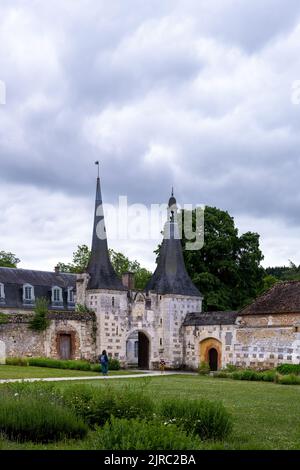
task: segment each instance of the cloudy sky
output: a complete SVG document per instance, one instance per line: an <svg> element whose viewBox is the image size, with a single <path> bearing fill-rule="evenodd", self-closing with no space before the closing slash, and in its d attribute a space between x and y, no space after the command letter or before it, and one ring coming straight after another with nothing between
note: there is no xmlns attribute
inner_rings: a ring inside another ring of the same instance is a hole
<svg viewBox="0 0 300 470"><path fill-rule="evenodd" d="M212 205L228 211L233 215L241 232L251 230L260 233L265 266L287 264L289 259L300 265L300 106L292 93L293 84L300 79L300 0L153 0L53 0L49 2L34 0L8 0L0 3L0 79L6 84L6 105L0 105L0 250L10 251L21 257L21 267L52 270L57 261L70 261L77 244L90 244L93 212L96 169L93 162L100 159L103 197L107 203L117 204L119 195L127 195L130 203L166 203L173 184L179 202ZM157 240L119 240L110 238L110 246L140 261L149 268L155 267L153 253Z"/></svg>

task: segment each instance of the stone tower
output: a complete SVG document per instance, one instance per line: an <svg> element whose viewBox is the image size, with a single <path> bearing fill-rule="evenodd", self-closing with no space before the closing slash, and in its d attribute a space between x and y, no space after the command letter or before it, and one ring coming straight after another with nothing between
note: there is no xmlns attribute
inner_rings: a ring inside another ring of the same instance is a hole
<svg viewBox="0 0 300 470"><path fill-rule="evenodd" d="M77 303L85 305L96 313L97 322L96 345L96 351L98 356L104 348L106 349L110 356L120 358L121 346L121 339L126 328L125 326L121 327L120 322L124 323L128 310L127 291L114 270L110 260L109 255L104 216L100 181L98 176L96 187L96 194L91 254L86 273L78 275L76 291L77 293Z"/></svg>
<svg viewBox="0 0 300 470"><path fill-rule="evenodd" d="M109 258L108 248L102 204L100 181L98 177L97 182L93 234L91 255L86 274L78 275L77 282L77 303L84 304L95 312L97 320L96 349L98 355L104 348L111 357L118 358L123 365L133 365L142 368L154 368L158 366L160 358L164 358L168 367L177 367L184 363L184 346L182 325L187 313L194 312L201 312L202 304L202 296L191 280L186 270L178 228L176 199L173 194L169 202L168 219L165 225L164 236L157 268L144 291L134 290L132 284L124 287L114 270Z"/></svg>

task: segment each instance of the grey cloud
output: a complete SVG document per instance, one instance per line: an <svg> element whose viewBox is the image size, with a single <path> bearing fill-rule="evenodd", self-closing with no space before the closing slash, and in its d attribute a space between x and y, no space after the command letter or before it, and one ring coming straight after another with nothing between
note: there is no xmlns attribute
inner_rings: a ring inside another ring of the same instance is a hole
<svg viewBox="0 0 300 470"><path fill-rule="evenodd" d="M116 202L119 194L127 194L130 202L165 202L174 184L179 201L215 205L242 217L246 215L280 221L299 228L299 108L290 103L290 90L293 80L299 79L299 2L292 0L287 4L278 0L254 1L199 1L109 2L90 0L76 3L67 0L48 3L14 1L0 8L2 23L0 27L0 78L7 83L8 103L0 108L0 182L2 187L37 189L47 205L52 203L43 191L50 191L88 205L94 194L95 160L100 160L104 195L107 202Z"/></svg>

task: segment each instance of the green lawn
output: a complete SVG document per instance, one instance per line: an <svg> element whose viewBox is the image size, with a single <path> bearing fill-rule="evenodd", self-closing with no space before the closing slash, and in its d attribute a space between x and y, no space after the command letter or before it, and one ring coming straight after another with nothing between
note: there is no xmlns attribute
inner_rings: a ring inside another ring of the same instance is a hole
<svg viewBox="0 0 300 470"><path fill-rule="evenodd" d="M60 369L55 369L43 367L29 367L31 366L24 367L4 365L0 365L0 379L14 379L37 378L49 378L53 377L57 378L62 377L90 377L99 375L103 375L99 372L83 371ZM137 373L137 372L121 370L119 371L109 371L109 375L124 375L128 374Z"/></svg>
<svg viewBox="0 0 300 470"><path fill-rule="evenodd" d="M283 450L300 449L300 386L286 386L270 383L238 381L227 379L215 379L210 377L178 375L174 376L155 377L144 379L129 379L117 380L110 382L111 386L120 387L129 382L136 385L142 384L156 401L167 397L179 397L188 399L203 398L222 401L228 410L232 413L234 421L234 430L230 438L224 442L202 444L204 449L279 449ZM69 449L80 449L80 442L51 444L47 446L21 445L0 441L0 448L10 448ZM101 387L105 390L106 383L84 381L96 387ZM57 383L58 387L69 387L68 381L63 383Z"/></svg>

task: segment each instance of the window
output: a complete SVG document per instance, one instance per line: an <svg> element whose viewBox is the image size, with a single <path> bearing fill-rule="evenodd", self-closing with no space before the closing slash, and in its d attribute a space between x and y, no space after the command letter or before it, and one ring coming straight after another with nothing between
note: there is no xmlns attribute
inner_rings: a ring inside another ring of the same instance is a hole
<svg viewBox="0 0 300 470"><path fill-rule="evenodd" d="M68 288L68 303L74 303L74 290L71 286L71 288Z"/></svg>
<svg viewBox="0 0 300 470"><path fill-rule="evenodd" d="M60 287L56 286L55 285L52 289L52 302L55 303L62 303L62 289Z"/></svg>
<svg viewBox="0 0 300 470"><path fill-rule="evenodd" d="M5 297L4 284L0 283L0 297L1 301L3 299L5 299Z"/></svg>
<svg viewBox="0 0 300 470"><path fill-rule="evenodd" d="M32 302L35 300L34 295L34 288L32 285L26 284L23 287L23 301L28 302Z"/></svg>
<svg viewBox="0 0 300 470"><path fill-rule="evenodd" d="M116 306L115 305L115 297L112 297L112 307Z"/></svg>

